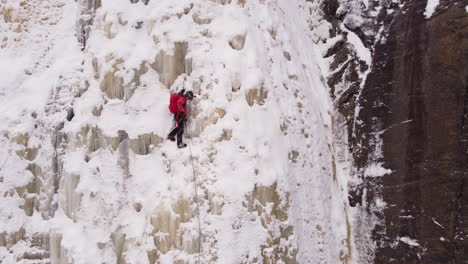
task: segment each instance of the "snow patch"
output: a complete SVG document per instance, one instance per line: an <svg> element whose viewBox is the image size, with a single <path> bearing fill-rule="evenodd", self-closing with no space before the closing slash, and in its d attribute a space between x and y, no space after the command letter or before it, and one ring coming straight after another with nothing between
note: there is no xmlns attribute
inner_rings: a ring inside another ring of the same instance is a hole
<svg viewBox="0 0 468 264"><path fill-rule="evenodd" d="M427 3L426 8L424 14L426 18L427 19L428 19L432 16L440 2L440 0L428 0Z"/></svg>
<svg viewBox="0 0 468 264"><path fill-rule="evenodd" d="M379 177L383 176L392 172L392 170L384 168L381 163L372 163L366 168L364 174L368 177Z"/></svg>
<svg viewBox="0 0 468 264"><path fill-rule="evenodd" d="M433 218L432 217L433 222L442 229L444 229L444 227L437 221Z"/></svg>
<svg viewBox="0 0 468 264"><path fill-rule="evenodd" d="M399 240L411 246L420 246L420 245L417 241L417 240L409 238L410 237L401 237Z"/></svg>
<svg viewBox="0 0 468 264"><path fill-rule="evenodd" d="M370 50L364 46L364 45L360 38L353 32L349 30L343 25L340 26L342 30L347 32L348 34L348 42L352 44L354 47L358 57L365 62L366 62L367 65L371 65L372 61L372 54Z"/></svg>

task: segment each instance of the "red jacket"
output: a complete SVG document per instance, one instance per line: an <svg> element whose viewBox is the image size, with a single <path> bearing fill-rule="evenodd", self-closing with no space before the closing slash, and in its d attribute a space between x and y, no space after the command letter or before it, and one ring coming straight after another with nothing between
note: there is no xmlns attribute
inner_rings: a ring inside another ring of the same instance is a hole
<svg viewBox="0 0 468 264"><path fill-rule="evenodd" d="M186 104L186 98L182 96L179 96L179 99L177 101L177 106L178 112L183 112L185 116L187 115Z"/></svg>

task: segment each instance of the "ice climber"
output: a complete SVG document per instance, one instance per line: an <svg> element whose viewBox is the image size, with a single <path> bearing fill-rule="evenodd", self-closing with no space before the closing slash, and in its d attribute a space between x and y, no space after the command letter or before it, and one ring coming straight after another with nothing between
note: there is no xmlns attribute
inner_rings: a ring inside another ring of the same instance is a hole
<svg viewBox="0 0 468 264"><path fill-rule="evenodd" d="M187 146L186 144L182 142L182 137L184 132L184 128L187 120L187 116L186 101L191 100L195 97L192 91L185 92L185 88L177 94L172 94L170 97L170 101L169 108L170 112L174 114L174 119L176 126L169 134L167 138L172 141L175 141L175 137L177 137L177 144L178 148L183 148Z"/></svg>

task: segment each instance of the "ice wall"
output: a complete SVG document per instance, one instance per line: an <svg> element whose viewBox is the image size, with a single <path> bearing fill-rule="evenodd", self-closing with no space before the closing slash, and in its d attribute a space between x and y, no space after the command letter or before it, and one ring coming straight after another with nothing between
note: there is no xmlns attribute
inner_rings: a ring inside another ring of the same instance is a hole
<svg viewBox="0 0 468 264"><path fill-rule="evenodd" d="M60 49L42 50L55 71L49 73L45 64L36 74L53 79L49 86L39 85L43 102L4 118L2 145L2 200L6 226L0 235L0 260L30 263L30 257L56 263L356 263L346 187L347 179L346 162L336 163L340 146L335 144L334 119L335 113L326 81L328 62L323 57L322 40L328 38L329 25L322 17L319 3L300 1L292 3L281 1L151 1L104 0L63 3L60 8L70 11L50 33L69 47L68 53ZM189 105L189 120L185 139L191 148L180 150L165 137L172 127L172 118L167 109L169 94L183 88L193 90L197 97ZM44 62L44 57L38 56L31 61ZM1 100L11 100L13 93L7 94ZM34 93L25 92L23 98L30 98Z"/></svg>

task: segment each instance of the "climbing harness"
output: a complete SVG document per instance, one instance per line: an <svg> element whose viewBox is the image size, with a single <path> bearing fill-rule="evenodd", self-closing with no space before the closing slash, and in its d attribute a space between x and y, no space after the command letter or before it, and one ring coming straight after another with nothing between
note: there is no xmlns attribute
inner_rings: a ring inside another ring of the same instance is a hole
<svg viewBox="0 0 468 264"><path fill-rule="evenodd" d="M200 264L201 250L201 241L202 235L201 231L200 214L198 197L197 190L197 179L196 174L191 147L192 143L191 138L188 134L186 122L185 124L185 129L188 140L189 145L188 143L190 154L190 156L193 173L194 185L194 196L196 204L197 215L198 225L198 259L197 263Z"/></svg>

